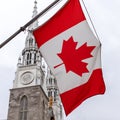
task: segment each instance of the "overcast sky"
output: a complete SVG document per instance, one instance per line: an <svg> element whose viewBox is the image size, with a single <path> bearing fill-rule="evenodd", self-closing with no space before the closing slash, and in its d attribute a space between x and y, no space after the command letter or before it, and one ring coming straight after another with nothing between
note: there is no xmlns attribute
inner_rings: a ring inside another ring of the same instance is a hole
<svg viewBox="0 0 120 120"><path fill-rule="evenodd" d="M106 93L103 95L99 95L92 97L88 99L84 102L68 116L64 119L67 120L120 120L120 76L119 78L120 72L120 23L119 25L120 17L120 0L84 0L85 3L88 11L93 22L97 32L100 40L102 44L102 63L105 85L106 83ZM15 73L17 66L18 58L25 45L25 39L26 35L24 31L23 33L21 33L16 37L9 43L1 49L0 50L0 120L4 120L7 119L8 106L9 96L9 89L11 89L13 84L13 81L15 77ZM34 0L0 0L0 43L1 43L27 22L31 19L34 4ZM54 1L55 0L38 0L38 11L40 11L50 4L50 3ZM39 23L42 23L46 16L40 20Z"/></svg>

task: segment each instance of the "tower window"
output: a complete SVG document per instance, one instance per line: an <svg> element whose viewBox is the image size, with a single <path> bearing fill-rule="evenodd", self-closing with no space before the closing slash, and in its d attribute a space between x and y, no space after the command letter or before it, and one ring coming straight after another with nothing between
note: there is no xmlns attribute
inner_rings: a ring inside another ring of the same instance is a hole
<svg viewBox="0 0 120 120"><path fill-rule="evenodd" d="M34 64L36 64L36 54L34 54Z"/></svg>
<svg viewBox="0 0 120 120"><path fill-rule="evenodd" d="M52 85L52 78L49 78L49 84Z"/></svg>
<svg viewBox="0 0 120 120"><path fill-rule="evenodd" d="M54 84L56 84L56 79L54 79Z"/></svg>
<svg viewBox="0 0 120 120"><path fill-rule="evenodd" d="M29 40L29 46L32 47L33 43L33 39L31 37Z"/></svg>
<svg viewBox="0 0 120 120"><path fill-rule="evenodd" d="M31 65L32 54L30 53L29 65L30 63Z"/></svg>
<svg viewBox="0 0 120 120"><path fill-rule="evenodd" d="M32 53L28 52L30 53L27 53L27 65L30 64L31 64L32 57Z"/></svg>
<svg viewBox="0 0 120 120"><path fill-rule="evenodd" d="M43 109L42 120L44 120L44 119L45 113L44 115L45 111L45 104L43 100Z"/></svg>
<svg viewBox="0 0 120 120"><path fill-rule="evenodd" d="M57 90L55 88L54 90L54 101L56 101L57 94Z"/></svg>
<svg viewBox="0 0 120 120"><path fill-rule="evenodd" d="M28 101L26 96L24 96L21 98L20 105L20 115L19 120L27 120L27 116L28 108L27 109L28 105Z"/></svg>
<svg viewBox="0 0 120 120"><path fill-rule="evenodd" d="M27 55L27 66L29 63L29 52Z"/></svg>
<svg viewBox="0 0 120 120"><path fill-rule="evenodd" d="M48 92L48 97L52 96L52 91L50 89Z"/></svg>

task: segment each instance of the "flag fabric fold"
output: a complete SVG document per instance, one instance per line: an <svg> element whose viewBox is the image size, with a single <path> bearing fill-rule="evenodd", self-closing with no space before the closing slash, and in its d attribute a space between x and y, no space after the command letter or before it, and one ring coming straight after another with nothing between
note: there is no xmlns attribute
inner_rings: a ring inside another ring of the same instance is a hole
<svg viewBox="0 0 120 120"><path fill-rule="evenodd" d="M87 22L81 7L79 0L69 0L67 4L50 19L50 20L40 27L33 31L33 34L36 40L38 47L39 47L42 54L53 73L57 80L58 87L60 92L60 96L67 116L70 112L71 112L78 106L86 99L92 96L100 94L104 94L105 90L105 85L103 80L103 76L101 66L101 45L100 41L96 39L96 38L92 32Z"/></svg>

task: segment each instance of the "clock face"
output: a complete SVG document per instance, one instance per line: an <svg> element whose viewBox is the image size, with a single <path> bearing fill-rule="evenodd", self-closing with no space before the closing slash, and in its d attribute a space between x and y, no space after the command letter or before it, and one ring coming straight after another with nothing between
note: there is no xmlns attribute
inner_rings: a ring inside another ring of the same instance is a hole
<svg viewBox="0 0 120 120"><path fill-rule="evenodd" d="M30 84L33 80L34 78L33 73L29 72L27 72L21 75L21 83L25 85Z"/></svg>

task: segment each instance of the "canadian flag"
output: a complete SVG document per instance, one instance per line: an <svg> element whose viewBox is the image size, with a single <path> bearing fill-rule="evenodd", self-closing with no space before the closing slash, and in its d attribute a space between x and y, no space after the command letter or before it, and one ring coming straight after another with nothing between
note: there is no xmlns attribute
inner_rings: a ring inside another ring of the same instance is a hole
<svg viewBox="0 0 120 120"><path fill-rule="evenodd" d="M37 44L43 56L47 62L49 66L57 80L58 87L60 92L60 96L67 116L70 112L71 112L86 99L92 96L99 94L104 94L105 90L105 85L103 79L102 71L101 66L101 45L100 41L98 41L92 32L87 22L80 5L79 0L69 0L67 4L58 12L47 22L40 27L33 31Z"/></svg>

